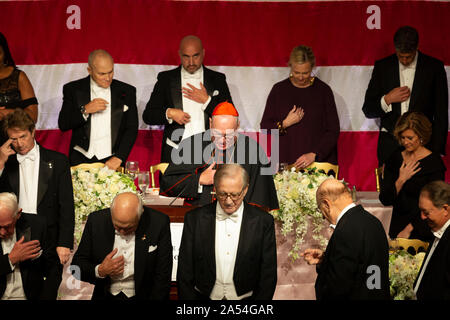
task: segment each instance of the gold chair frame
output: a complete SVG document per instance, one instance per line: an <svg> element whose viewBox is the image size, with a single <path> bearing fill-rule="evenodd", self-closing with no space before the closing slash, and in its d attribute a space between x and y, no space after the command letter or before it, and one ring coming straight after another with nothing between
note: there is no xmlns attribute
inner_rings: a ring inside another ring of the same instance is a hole
<svg viewBox="0 0 450 320"><path fill-rule="evenodd" d="M408 251L409 248L413 248L416 254L417 254L419 249L421 248L425 251L428 249L429 243L417 239L397 238L389 240L389 245L390 249L395 250L401 249L407 251Z"/></svg>
<svg viewBox="0 0 450 320"><path fill-rule="evenodd" d="M307 167L300 170L304 170L306 171L311 170L316 167L316 171L324 170L323 171L328 175L332 170L334 173L334 175L336 179L338 178L339 168L339 166L326 162L313 162ZM294 167L294 164L287 166L288 171L289 170L293 167ZM299 171L298 168L297 171Z"/></svg>
<svg viewBox="0 0 450 320"><path fill-rule="evenodd" d="M152 188L156 188L155 183L154 173L155 173L159 170L163 175L166 170L169 164L170 163L161 163L154 165L150 166L150 170L151 178Z"/></svg>

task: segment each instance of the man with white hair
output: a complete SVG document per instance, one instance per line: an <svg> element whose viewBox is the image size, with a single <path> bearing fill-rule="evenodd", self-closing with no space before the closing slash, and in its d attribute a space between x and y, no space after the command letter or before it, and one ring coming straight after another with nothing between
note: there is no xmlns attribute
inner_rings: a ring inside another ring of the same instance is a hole
<svg viewBox="0 0 450 320"><path fill-rule="evenodd" d="M1 300L56 300L61 277L58 259L54 248L49 247L50 243L47 239L47 230L45 221L42 217L31 214L22 213L18 206L17 197L12 193L0 193L0 294Z"/></svg>
<svg viewBox="0 0 450 320"><path fill-rule="evenodd" d="M96 285L91 299L108 300L140 300L147 299L158 300L167 299L169 295L172 269L172 249L169 217L162 213L143 206L141 198L133 193L127 192L117 195L114 199L110 208L91 213L88 218L78 249L73 258L72 265L80 268L81 280Z"/></svg>

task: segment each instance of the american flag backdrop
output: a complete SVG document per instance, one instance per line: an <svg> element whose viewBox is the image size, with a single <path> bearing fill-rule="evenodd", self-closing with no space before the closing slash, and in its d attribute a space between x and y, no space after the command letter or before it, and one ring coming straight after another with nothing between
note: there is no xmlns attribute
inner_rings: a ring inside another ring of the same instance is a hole
<svg viewBox="0 0 450 320"><path fill-rule="evenodd" d="M205 65L226 74L232 97L241 117L241 128L246 131L258 131L268 94L273 85L288 76L287 60L293 47L302 44L311 46L316 56L317 67L312 72L332 88L337 106L341 129L338 145L340 176L360 190L375 190L376 147L378 135L378 123L374 120L366 119L361 109L374 61L393 53L393 34L401 25L412 25L420 32L419 50L444 61L448 80L450 72L450 3L446 1L170 1L145 0L51 0L47 1L0 1L0 29L7 38L15 62L29 77L39 102L39 111L37 139L43 146L68 154L70 134L59 132L57 121L62 102L62 88L65 83L87 76L87 57L92 50L101 48L110 52L115 61L115 78L136 86L139 115L139 135L129 159L138 160L142 169L159 162L162 134L161 128L148 126L142 122L142 113L154 86L158 72L170 69L179 64L178 48L181 37L193 33L202 39L205 50ZM450 169L450 155L444 158L445 166ZM447 170L446 180L450 182L450 174ZM450 150L447 142L447 155Z"/></svg>

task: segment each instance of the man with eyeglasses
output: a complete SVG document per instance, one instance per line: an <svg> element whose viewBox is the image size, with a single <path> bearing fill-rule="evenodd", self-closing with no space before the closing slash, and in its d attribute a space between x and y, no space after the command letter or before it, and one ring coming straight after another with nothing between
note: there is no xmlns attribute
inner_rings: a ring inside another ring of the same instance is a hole
<svg viewBox="0 0 450 320"><path fill-rule="evenodd" d="M226 163L238 163L242 165L249 175L249 185L246 193L245 200L264 209L269 210L278 208L278 201L269 161L264 151L255 140L245 135L238 133L239 123L239 115L235 107L230 102L222 102L215 108L210 119L210 130L190 137L182 141L178 149L172 149L171 161L160 181L161 194L170 196L186 198L186 201L194 205L204 205L212 203L216 198L213 182L217 168Z"/></svg>
<svg viewBox="0 0 450 320"><path fill-rule="evenodd" d="M178 260L177 278L179 299L184 300L240 300L244 299L259 300L271 300L275 290L277 279L277 264L275 230L273 217L259 208L248 204L244 199L249 187L249 176L244 168L238 164L223 164L214 175L214 184L216 191L217 201L205 206L192 210L185 215L183 231Z"/></svg>

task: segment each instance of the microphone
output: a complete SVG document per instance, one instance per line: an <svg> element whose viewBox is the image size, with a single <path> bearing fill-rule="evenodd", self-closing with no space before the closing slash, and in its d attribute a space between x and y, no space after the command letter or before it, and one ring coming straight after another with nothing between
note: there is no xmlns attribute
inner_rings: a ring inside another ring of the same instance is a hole
<svg viewBox="0 0 450 320"><path fill-rule="evenodd" d="M187 186L187 184L185 184L181 191L180 191L174 199L170 202L168 206L171 206L179 197L180 199L180 195L183 193Z"/></svg>

